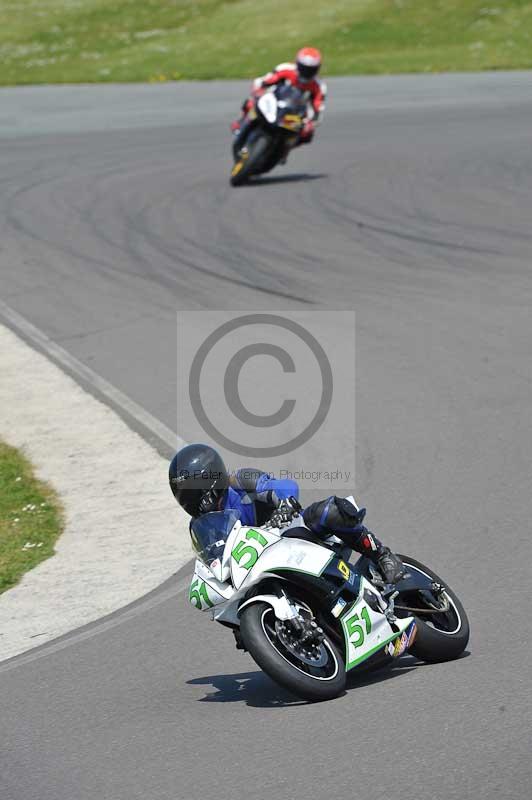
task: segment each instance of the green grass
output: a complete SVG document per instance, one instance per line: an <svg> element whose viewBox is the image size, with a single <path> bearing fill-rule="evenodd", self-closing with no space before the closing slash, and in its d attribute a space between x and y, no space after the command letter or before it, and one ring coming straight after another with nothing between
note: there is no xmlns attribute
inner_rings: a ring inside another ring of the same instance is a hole
<svg viewBox="0 0 532 800"><path fill-rule="evenodd" d="M58 500L52 489L35 478L31 465L19 451L0 442L0 593L16 584L23 574L54 553L54 544L62 530L62 511Z"/></svg>
<svg viewBox="0 0 532 800"><path fill-rule="evenodd" d="M532 0L327 0L282 2L275 0L17 0L0 0L0 84L233 78L254 76L266 71L274 64L292 57L298 46L309 44L323 48L326 74L383 73L532 68Z"/></svg>

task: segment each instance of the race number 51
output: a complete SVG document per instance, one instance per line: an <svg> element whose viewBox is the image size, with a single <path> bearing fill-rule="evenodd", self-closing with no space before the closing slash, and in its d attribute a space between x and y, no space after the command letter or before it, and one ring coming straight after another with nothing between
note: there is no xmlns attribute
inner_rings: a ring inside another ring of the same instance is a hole
<svg viewBox="0 0 532 800"><path fill-rule="evenodd" d="M345 629L350 643L353 647L357 648L363 645L366 636L370 634L372 626L371 621L367 607L363 606L359 613L355 613L344 620Z"/></svg>
<svg viewBox="0 0 532 800"><path fill-rule="evenodd" d="M238 542L232 551L231 554L239 566L249 571L258 560L260 552L267 546L268 542L265 536L258 531L250 529L245 533L245 538ZM256 543L252 544L250 540Z"/></svg>

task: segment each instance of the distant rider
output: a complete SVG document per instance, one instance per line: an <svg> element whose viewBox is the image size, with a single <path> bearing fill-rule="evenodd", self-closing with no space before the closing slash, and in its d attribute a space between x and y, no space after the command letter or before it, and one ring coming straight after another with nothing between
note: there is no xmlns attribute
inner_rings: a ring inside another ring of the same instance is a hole
<svg viewBox="0 0 532 800"><path fill-rule="evenodd" d="M299 488L296 482L288 479L278 480L257 469L240 469L230 477L224 463L217 451L205 444L191 444L178 451L171 462L169 470L170 486L176 500L193 519L209 512L230 509L235 510L242 524L262 526L267 523L276 528L285 528L302 509L298 502ZM404 573L404 567L399 558L386 547L362 524L366 511L359 508L347 499L331 496L304 509L302 515L306 527L323 540L334 534L354 550L367 556L379 569L387 583L395 583Z"/></svg>
<svg viewBox="0 0 532 800"><path fill-rule="evenodd" d="M231 126L233 133L238 134L257 97L270 87L282 82L286 82L300 89L307 94L308 99L306 120L298 141L295 146L310 143L314 135L316 126L324 112L327 88L326 84L317 77L322 63L322 57L319 50L309 47L304 47L297 53L295 63L281 63L270 72L265 75L254 80L252 94L243 103L241 117L233 122Z"/></svg>

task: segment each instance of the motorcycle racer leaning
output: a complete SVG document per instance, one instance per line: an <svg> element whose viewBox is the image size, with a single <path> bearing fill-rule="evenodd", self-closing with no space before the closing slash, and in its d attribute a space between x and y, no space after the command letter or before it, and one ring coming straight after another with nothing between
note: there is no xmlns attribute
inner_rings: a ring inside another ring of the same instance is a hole
<svg viewBox="0 0 532 800"><path fill-rule="evenodd" d="M170 486L176 500L193 519L212 511L235 510L242 524L250 526L267 524L276 528L284 528L303 510L298 502L299 488L295 481L288 479L274 479L261 470L251 468L239 470L230 477L221 456L212 447L202 444L191 444L178 451L172 460L169 469ZM400 559L386 547L362 524L367 510L361 509L345 498L332 496L321 501L313 503L301 512L306 528L324 541L333 534L344 542L350 548L369 557L382 574L386 583L396 583L406 571Z"/></svg>
<svg viewBox="0 0 532 800"><path fill-rule="evenodd" d="M319 50L310 47L306 47L299 50L294 63L289 62L279 64L270 72L265 75L254 80L252 94L242 103L242 116L231 124L231 129L234 134L238 134L242 128L248 113L253 107L256 97L263 93L268 88L282 82L287 82L303 91L308 96L307 113L304 126L295 147L312 142L316 127L324 111L327 89L326 84L317 77L321 64L322 58Z"/></svg>

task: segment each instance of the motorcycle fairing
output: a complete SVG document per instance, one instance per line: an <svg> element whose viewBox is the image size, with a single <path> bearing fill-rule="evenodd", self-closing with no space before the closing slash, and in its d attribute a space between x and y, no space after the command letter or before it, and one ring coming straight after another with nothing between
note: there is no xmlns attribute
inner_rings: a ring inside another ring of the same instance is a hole
<svg viewBox="0 0 532 800"><path fill-rule="evenodd" d="M188 598L190 603L199 610L204 611L211 609L229 599L234 593L234 589L228 583L224 583L218 580L207 566L201 561L198 558L195 563L195 570L190 585Z"/></svg>
<svg viewBox="0 0 532 800"><path fill-rule="evenodd" d="M335 555L326 566L322 574L323 577L330 577L337 580L341 579L345 582L341 589L349 589L354 595L358 595L360 587L360 576L352 568L352 567L339 557Z"/></svg>
<svg viewBox="0 0 532 800"><path fill-rule="evenodd" d="M257 107L268 123L275 124L277 117L277 102L273 92L266 92L257 100Z"/></svg>
<svg viewBox="0 0 532 800"><path fill-rule="evenodd" d="M279 126L290 131L294 131L299 132L303 126L303 117L298 114L284 114L279 120Z"/></svg>
<svg viewBox="0 0 532 800"><path fill-rule="evenodd" d="M229 537L225 550L231 549L231 571L235 570L233 580L239 580L238 585L226 602L220 603L213 611L213 619L239 625L238 612L239 604L251 588L269 574L281 574L285 571L304 573L317 578L322 575L327 565L334 558L334 554L322 546L294 539L284 539L272 531L267 531L262 528L258 531L242 526L236 539ZM246 538L246 533L251 531L263 535L268 541L267 545L262 546L260 539L253 536ZM260 551L257 559L254 559L247 549L248 544ZM238 549L236 559L233 556L234 551ZM240 555L242 566L237 562Z"/></svg>
<svg viewBox="0 0 532 800"><path fill-rule="evenodd" d="M335 558L335 554L323 546L302 540L287 538L281 538L265 552L256 568L252 569L249 579L253 579L261 573L276 573L289 571L304 573L316 577L321 577L329 563Z"/></svg>
<svg viewBox="0 0 532 800"><path fill-rule="evenodd" d="M375 610L367 601L367 594L373 594L373 586L362 576L360 582L360 591L358 597L340 619L345 642L345 655L346 671L354 668L401 635L413 622L413 616L395 620L392 626L383 612Z"/></svg>

